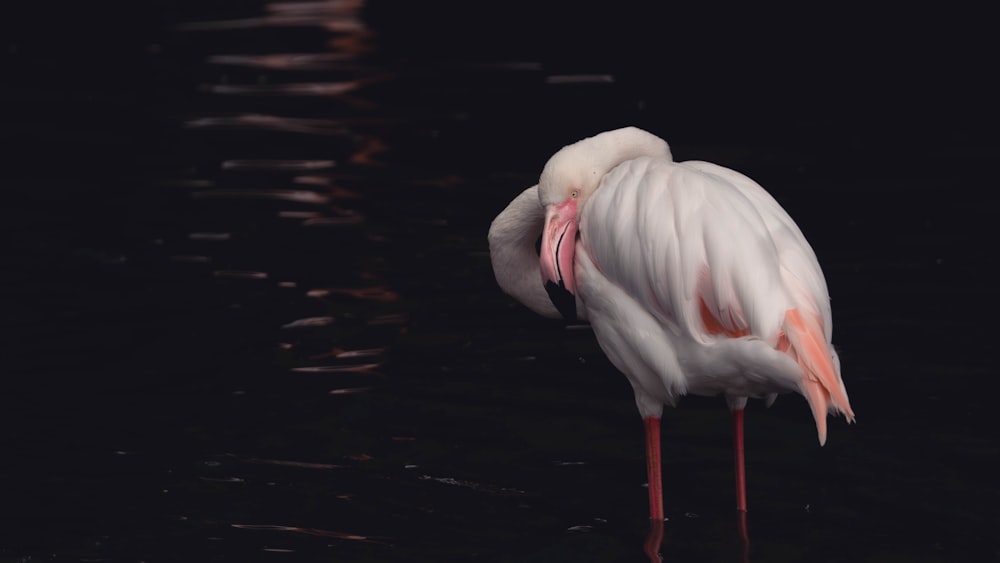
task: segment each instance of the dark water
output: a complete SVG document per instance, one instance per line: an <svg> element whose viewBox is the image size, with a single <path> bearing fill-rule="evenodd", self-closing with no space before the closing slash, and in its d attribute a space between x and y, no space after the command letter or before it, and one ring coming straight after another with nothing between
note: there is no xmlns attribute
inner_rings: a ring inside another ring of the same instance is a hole
<svg viewBox="0 0 1000 563"><path fill-rule="evenodd" d="M728 14L685 8L666 24L632 3L610 13L542 12L526 2L478 9L458 3L154 3L148 5L22 6L6 24L3 105L4 346L0 470L0 561L642 561L647 521L642 429L627 381L604 360L589 332L538 319L499 293L492 278L484 237L490 221L560 146L602 130L634 123L668 138L678 159L713 160L750 174L775 194L812 240L829 279L841 358L858 425L833 421L827 446L819 449L804 400L784 396L771 410L752 403L747 413L750 561L979 561L1000 559L993 349L992 165L999 157L986 41L970 15L944 22L929 14L855 20L843 14L790 26L765 14ZM739 561L744 557L734 514L728 417L722 400L688 398L664 416L665 561Z"/></svg>

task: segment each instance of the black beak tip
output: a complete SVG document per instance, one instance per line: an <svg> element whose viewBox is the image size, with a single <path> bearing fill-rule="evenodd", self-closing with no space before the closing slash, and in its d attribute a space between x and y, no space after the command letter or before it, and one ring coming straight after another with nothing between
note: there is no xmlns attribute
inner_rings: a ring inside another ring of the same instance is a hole
<svg viewBox="0 0 1000 563"><path fill-rule="evenodd" d="M564 283L561 281L557 284L551 281L546 281L545 288L551 301L558 311L566 320L571 321L577 320L575 295L566 289Z"/></svg>

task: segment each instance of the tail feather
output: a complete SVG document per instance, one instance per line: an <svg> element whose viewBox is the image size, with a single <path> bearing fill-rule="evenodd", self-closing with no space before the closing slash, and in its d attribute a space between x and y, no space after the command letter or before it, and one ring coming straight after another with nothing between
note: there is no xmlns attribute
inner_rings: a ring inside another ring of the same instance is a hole
<svg viewBox="0 0 1000 563"><path fill-rule="evenodd" d="M800 364L803 374L800 384L800 390L809 403L816 422L820 444L824 444L826 439L826 418L830 408L845 415L849 423L854 421L854 415L838 372L834 365L833 356L825 338L819 320L811 315L804 315L797 309L791 309L786 312L783 326L784 335L779 343L778 348L788 354Z"/></svg>

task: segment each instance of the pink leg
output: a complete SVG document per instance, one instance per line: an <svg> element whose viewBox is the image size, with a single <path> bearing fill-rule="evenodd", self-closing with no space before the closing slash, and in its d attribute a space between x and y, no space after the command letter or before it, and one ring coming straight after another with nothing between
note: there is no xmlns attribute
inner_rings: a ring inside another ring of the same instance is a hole
<svg viewBox="0 0 1000 563"><path fill-rule="evenodd" d="M648 482L650 514L650 520L662 522L664 519L660 451L660 417L645 417L644 421L646 442L646 451Z"/></svg>
<svg viewBox="0 0 1000 563"><path fill-rule="evenodd" d="M744 451L744 409L736 409L732 411L734 439L735 472L737 503L737 510L741 512L746 512L747 508L746 495L746 485Z"/></svg>
<svg viewBox="0 0 1000 563"><path fill-rule="evenodd" d="M650 515L650 528L644 547L644 551L652 563L660 563L662 559L659 553L664 534L664 521L660 445L660 419L656 417L646 417L644 420L646 443L647 474L648 480Z"/></svg>

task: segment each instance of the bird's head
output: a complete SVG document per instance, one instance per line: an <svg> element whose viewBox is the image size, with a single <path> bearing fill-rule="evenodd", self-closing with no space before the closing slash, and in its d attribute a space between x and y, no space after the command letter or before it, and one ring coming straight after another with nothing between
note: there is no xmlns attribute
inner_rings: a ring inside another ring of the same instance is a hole
<svg viewBox="0 0 1000 563"><path fill-rule="evenodd" d="M589 198L600 187L603 177L616 166L628 160L644 156L672 158L667 143L654 135L633 126L602 133L566 146L553 155L545 165L539 181L539 200L545 211L545 225L542 236L541 257L541 269L544 283L552 301L566 318L575 318L575 298L569 294L575 294L574 258L579 218Z"/></svg>

